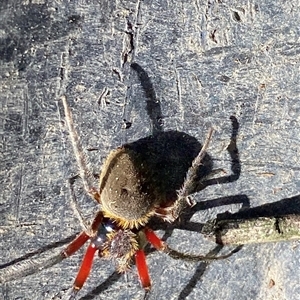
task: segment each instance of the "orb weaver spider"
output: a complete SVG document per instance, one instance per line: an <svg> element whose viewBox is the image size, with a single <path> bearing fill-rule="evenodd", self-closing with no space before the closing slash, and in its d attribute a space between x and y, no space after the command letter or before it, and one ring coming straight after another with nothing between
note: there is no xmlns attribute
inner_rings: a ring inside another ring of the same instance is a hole
<svg viewBox="0 0 300 300"><path fill-rule="evenodd" d="M199 176L199 171L205 164L206 153L214 131L210 127L203 145L197 152L189 151L189 147L194 141L188 139L188 135L174 131L162 132L122 146L112 151L108 156L101 171L98 189L94 184L94 177L88 169L79 136L76 130L66 96L62 96L61 100L63 104L66 122L78 168L85 192L101 206L90 225L85 221L77 207L75 193L72 186L74 178L68 181L74 210L82 226L82 232L77 236L57 255L51 258L39 268L40 270L50 267L75 253L88 242L88 246L72 288L70 299L74 299L86 281L92 268L93 258L97 252L99 257L114 259L117 263L119 272L126 272L134 257L138 274L142 287L148 292L151 287L151 281L146 262L145 246L149 243L156 249L167 254L176 259L181 259L189 261L206 261L226 258L232 255L235 251L223 256L206 256L181 253L173 249L158 237L152 229L148 227L150 218L156 217L168 222L174 222L186 208L191 207L196 203L189 196L195 192L196 186L200 184L222 170L210 170L209 174ZM10 270L0 277L2 283L35 273L36 266L27 265L15 272Z"/></svg>

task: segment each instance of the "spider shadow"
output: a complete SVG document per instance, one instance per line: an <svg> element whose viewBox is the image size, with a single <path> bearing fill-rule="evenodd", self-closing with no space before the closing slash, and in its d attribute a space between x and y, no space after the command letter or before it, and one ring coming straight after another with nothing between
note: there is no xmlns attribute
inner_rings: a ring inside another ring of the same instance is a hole
<svg viewBox="0 0 300 300"><path fill-rule="evenodd" d="M95 298L95 297L99 295L106 290L114 283L118 281L123 274L119 273L116 271L115 271L104 281L99 285L92 290L88 292L89 293L84 296L80 297L80 300L91 300Z"/></svg>
<svg viewBox="0 0 300 300"><path fill-rule="evenodd" d="M202 210L206 210L210 208L226 205L235 204L242 204L241 210L243 210L250 206L249 198L245 195L236 195L238 196L224 197L213 200L199 202L192 208L183 212L182 213L178 221L171 224L167 223L162 223L161 220L150 221L149 225L152 229L156 230L160 229L165 231L162 240L166 241L173 233L174 229L181 229L200 233L204 225L194 222L189 221L195 213ZM239 178L241 169L236 141L238 130L238 121L233 117L231 117L232 125L232 133L229 146L226 148L231 158L231 169L232 173L230 175L212 179L203 182L201 181L197 186L195 192L198 192L210 185L233 182ZM184 299L191 294L193 290L203 275L208 266L212 262L200 262L196 268L195 272L186 285L179 294L178 299ZM209 252L206 256L215 256L220 252L223 247L222 245L216 245L216 247Z"/></svg>
<svg viewBox="0 0 300 300"><path fill-rule="evenodd" d="M79 232L76 233L71 235L61 240L47 245L38 249L39 250L32 251L9 262L0 265L0 270L3 269L4 269L13 265L30 259L31 258L35 257L37 255L41 254L50 250L55 249L70 243L71 241L75 239Z"/></svg>
<svg viewBox="0 0 300 300"><path fill-rule="evenodd" d="M131 66L132 69L135 70L138 76L143 90L146 98L146 110L148 115L151 122L152 135L154 135L159 132L163 132L162 112L160 102L156 95L155 90L151 81L147 73L140 65L136 63L132 63Z"/></svg>
<svg viewBox="0 0 300 300"><path fill-rule="evenodd" d="M240 177L241 169L237 144L237 137L239 128L239 124L237 120L234 116L231 116L232 129L230 141L227 150L231 159L231 173L230 175L203 181L201 179L209 174L212 170L212 159L207 154L204 158L202 168L199 168L198 178L199 182L194 191L198 192L210 185L228 183L235 181ZM188 230L199 231L202 227L199 228L199 224L193 224L189 221L196 211L227 204L242 203L242 209L250 206L249 200L246 195L245 197L238 196L236 197L227 197L217 200L198 203L190 210L181 215L179 224L177 222L165 227L166 223L161 224L161 221L157 222L158 220L150 222L149 227L154 228L159 224L161 225L155 229L163 229L165 233L162 239L167 240L172 234L177 225L182 226L189 224ZM151 80L144 69L135 62L131 66L137 73L141 82L141 85L144 90L147 104L146 109L152 125L152 135L155 136L163 133L161 118L162 114L159 101L156 96ZM189 282L179 295L179 299L183 299L190 294L193 289L204 273L209 263L205 262L199 264L193 276ZM181 175L178 181L180 186L172 185L173 191L177 191L181 186L185 177L185 173L183 176ZM210 256L215 255L222 249L222 246L217 245L208 255ZM196 143L190 148L194 148L195 157L202 147L199 143L197 148ZM191 164L192 160L188 159L186 164L184 174ZM174 148L184 145L181 143L174 143ZM185 153L182 153L181 159L186 158ZM166 150L163 146L160 148ZM187 143L191 147L191 143ZM148 247L148 253L150 250Z"/></svg>
<svg viewBox="0 0 300 300"><path fill-rule="evenodd" d="M151 136L153 140L158 134L159 138L157 140L158 145L165 137L168 144L173 144L172 147L177 148L193 148L194 153L194 157L198 154L202 147L202 145L193 137L189 136L185 133L176 131L171 131L174 133L172 138L172 133L163 131L163 121L160 101L157 97L151 80L146 71L137 63L132 63L131 68L136 71L146 98L146 110L151 123L152 132ZM218 178L213 179L202 182L200 179L209 174L212 170L212 163L211 159L208 155L203 159L204 169L200 171L198 179L200 183L195 187L195 192L198 192L210 185L226 183L232 182L238 180L241 172L241 169L238 150L236 144L239 127L238 120L233 116L230 117L232 128L230 143L227 148L229 154L231 159L231 168L232 174ZM160 151L157 155L166 155L172 151L171 147L164 148L166 143L163 143L160 148ZM185 143L179 145L177 138L180 134L187 137ZM180 159L185 159L185 154L184 152ZM191 164L190 158L188 158L187 163ZM165 153L162 153L161 149L163 149Z"/></svg>

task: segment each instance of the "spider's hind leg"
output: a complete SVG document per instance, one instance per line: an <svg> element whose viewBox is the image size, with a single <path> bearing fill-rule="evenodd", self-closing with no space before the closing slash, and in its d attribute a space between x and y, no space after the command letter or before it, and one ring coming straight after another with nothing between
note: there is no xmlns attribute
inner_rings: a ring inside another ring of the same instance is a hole
<svg viewBox="0 0 300 300"><path fill-rule="evenodd" d="M146 227L143 231L149 243L153 245L157 250L163 252L167 254L174 259L179 259L181 260L193 262L204 261L209 262L207 261L220 260L225 259L229 257L240 250L242 246L237 247L233 250L227 254L219 256L211 255L197 255L185 253L183 253L171 248L168 244L162 241L151 229L147 228ZM218 245L219 250L223 247L219 245L219 247Z"/></svg>

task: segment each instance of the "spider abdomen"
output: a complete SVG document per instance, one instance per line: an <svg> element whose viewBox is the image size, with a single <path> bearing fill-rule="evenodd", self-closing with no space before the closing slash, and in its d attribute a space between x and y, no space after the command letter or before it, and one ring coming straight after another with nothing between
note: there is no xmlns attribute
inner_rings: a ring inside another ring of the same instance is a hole
<svg viewBox="0 0 300 300"><path fill-rule="evenodd" d="M163 195L159 195L153 185L151 171L145 163L140 158L139 154L125 146L123 146L111 152L108 157L104 165L100 178L100 185L101 203L105 214L109 217L116 220L123 228L133 228L145 224L153 213L155 209L162 200Z"/></svg>

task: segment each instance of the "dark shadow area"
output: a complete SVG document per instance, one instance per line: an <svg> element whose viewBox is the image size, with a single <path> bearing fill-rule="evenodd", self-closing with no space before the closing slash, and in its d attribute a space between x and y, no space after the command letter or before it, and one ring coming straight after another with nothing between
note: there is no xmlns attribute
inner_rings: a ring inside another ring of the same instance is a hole
<svg viewBox="0 0 300 300"><path fill-rule="evenodd" d="M250 219L262 217L281 217L287 215L293 215L291 214L300 215L300 195L299 195L283 199L279 201L262 205L254 208L243 209L236 213L232 214L228 212L221 214L217 215L217 220L229 219Z"/></svg>
<svg viewBox="0 0 300 300"><path fill-rule="evenodd" d="M177 191L182 187L186 174L194 159L200 151L202 146L195 138L185 133L176 131L169 131L165 132L160 132L154 135L143 138L129 144L123 145L134 152L132 159L137 166L142 165L147 166L144 176L147 180L146 184L148 189L152 190L156 190L156 193L166 198L165 203L170 203L177 198ZM211 157L207 154L206 154L198 171L198 180L208 175L212 170L213 163ZM164 203L159 203L163 205Z"/></svg>
<svg viewBox="0 0 300 300"><path fill-rule="evenodd" d="M239 153L236 142L239 128L239 124L237 118L231 115L230 119L232 124L232 130L231 135L230 142L227 148L227 150L230 156L231 160L231 174L225 176L212 179L202 182L200 182L198 186L196 188L195 192L199 192L200 191L207 186L211 185L228 183L233 182L239 179L241 171L241 166L239 158Z"/></svg>
<svg viewBox="0 0 300 300"><path fill-rule="evenodd" d="M149 117L151 121L152 129L152 134L154 135L159 132L163 131L162 113L159 99L157 97L152 83L150 78L147 73L140 65L136 63L132 63L131 68L136 71L140 81L146 97L146 110Z"/></svg>
<svg viewBox="0 0 300 300"><path fill-rule="evenodd" d="M179 300L186 299L194 289L198 282L204 274L206 270L209 265L209 262L203 262L199 263L192 277L189 281L189 282L184 288L181 292L178 297ZM223 247L218 245L206 255L210 256L216 256L220 251Z"/></svg>
<svg viewBox="0 0 300 300"><path fill-rule="evenodd" d="M172 234L171 230L175 229L179 229L197 232L202 234L202 229L205 224L194 222L190 220L195 213L201 211L206 210L210 208L218 207L227 205L242 204L242 209L245 207L249 207L250 202L249 198L245 195L242 194L240 195L223 197L206 201L202 201L197 203L196 205L185 211L183 211L179 219L172 223L163 222L162 220L157 218L150 220L148 226L155 230L162 230L169 231L168 238Z"/></svg>
<svg viewBox="0 0 300 300"><path fill-rule="evenodd" d="M149 77L143 68L135 63L131 66L137 73L146 96L146 108L153 127L152 135L123 146L131 150L137 156L133 158L137 166L143 164L147 166L145 174L147 189L155 189L159 195L165 195L165 202L159 202L163 205L174 201L177 197L177 192L182 186L187 172L193 161L200 151L202 146L197 139L183 132L173 131L163 132L162 123L162 116L160 103L156 96L153 86ZM192 231L201 232L203 224L194 223L189 221L195 212L212 207L237 203L242 203L244 208L250 205L247 196L239 196L227 197L205 202L198 203L190 209L183 212L178 220L171 224L163 222L161 219L153 219L147 224L150 228L157 229L163 229L165 233L162 239L166 240L172 235L174 228L179 228ZM207 153L203 158L202 163L198 170L196 182L200 182L196 187L195 192L200 191L209 185L232 182L239 178L241 170L238 151L236 142L239 126L237 119L233 115L230 119L232 124L232 131L229 145L227 149L231 158L231 168L232 174L219 178L204 180L213 170L213 161ZM105 290L120 278L121 274L114 272L104 281L80 299L92 299ZM68 243L76 236L74 235L59 242L51 244L21 257L2 266L4 268L18 262L31 258L31 257ZM201 277L206 268L209 263L201 263L198 267L190 281L184 289L180 297L190 294L197 282ZM216 255L223 246L217 246L208 256ZM153 252L153 248L147 247L146 251L147 255ZM70 180L73 182L76 178L76 176Z"/></svg>
<svg viewBox="0 0 300 300"><path fill-rule="evenodd" d="M28 253L9 262L4 264L0 265L0 270L10 266L21 262L29 259L39 254L41 254L50 250L58 248L71 242L78 234L78 232L74 234L59 241L52 243L40 248L39 249Z"/></svg>
<svg viewBox="0 0 300 300"><path fill-rule="evenodd" d="M122 274L115 271L103 282L92 290L87 294L84 296L79 298L79 299L84 300L91 300L98 296L107 289L114 283L117 282L122 275Z"/></svg>
<svg viewBox="0 0 300 300"><path fill-rule="evenodd" d="M146 71L138 63L132 63L131 66L137 73L146 97L146 109L153 127L153 135L128 144L128 147L141 155L141 159L152 167L154 175L157 179L157 184L165 184L168 188L167 195L173 194L170 198L176 197L176 191L181 188L187 171L193 160L201 150L202 146L195 138L183 132L173 131L163 132L162 121L162 112L160 102L157 98L153 85ZM235 116L231 116L232 130L230 141L227 150L231 159L231 169L232 173L230 175L203 181L201 179L209 175L213 167L212 161L208 154L203 158L203 164L199 169L197 181L200 182L195 188L195 192L199 192L207 186L212 185L232 182L238 180L241 170L239 155L236 142L239 128L239 124Z"/></svg>

